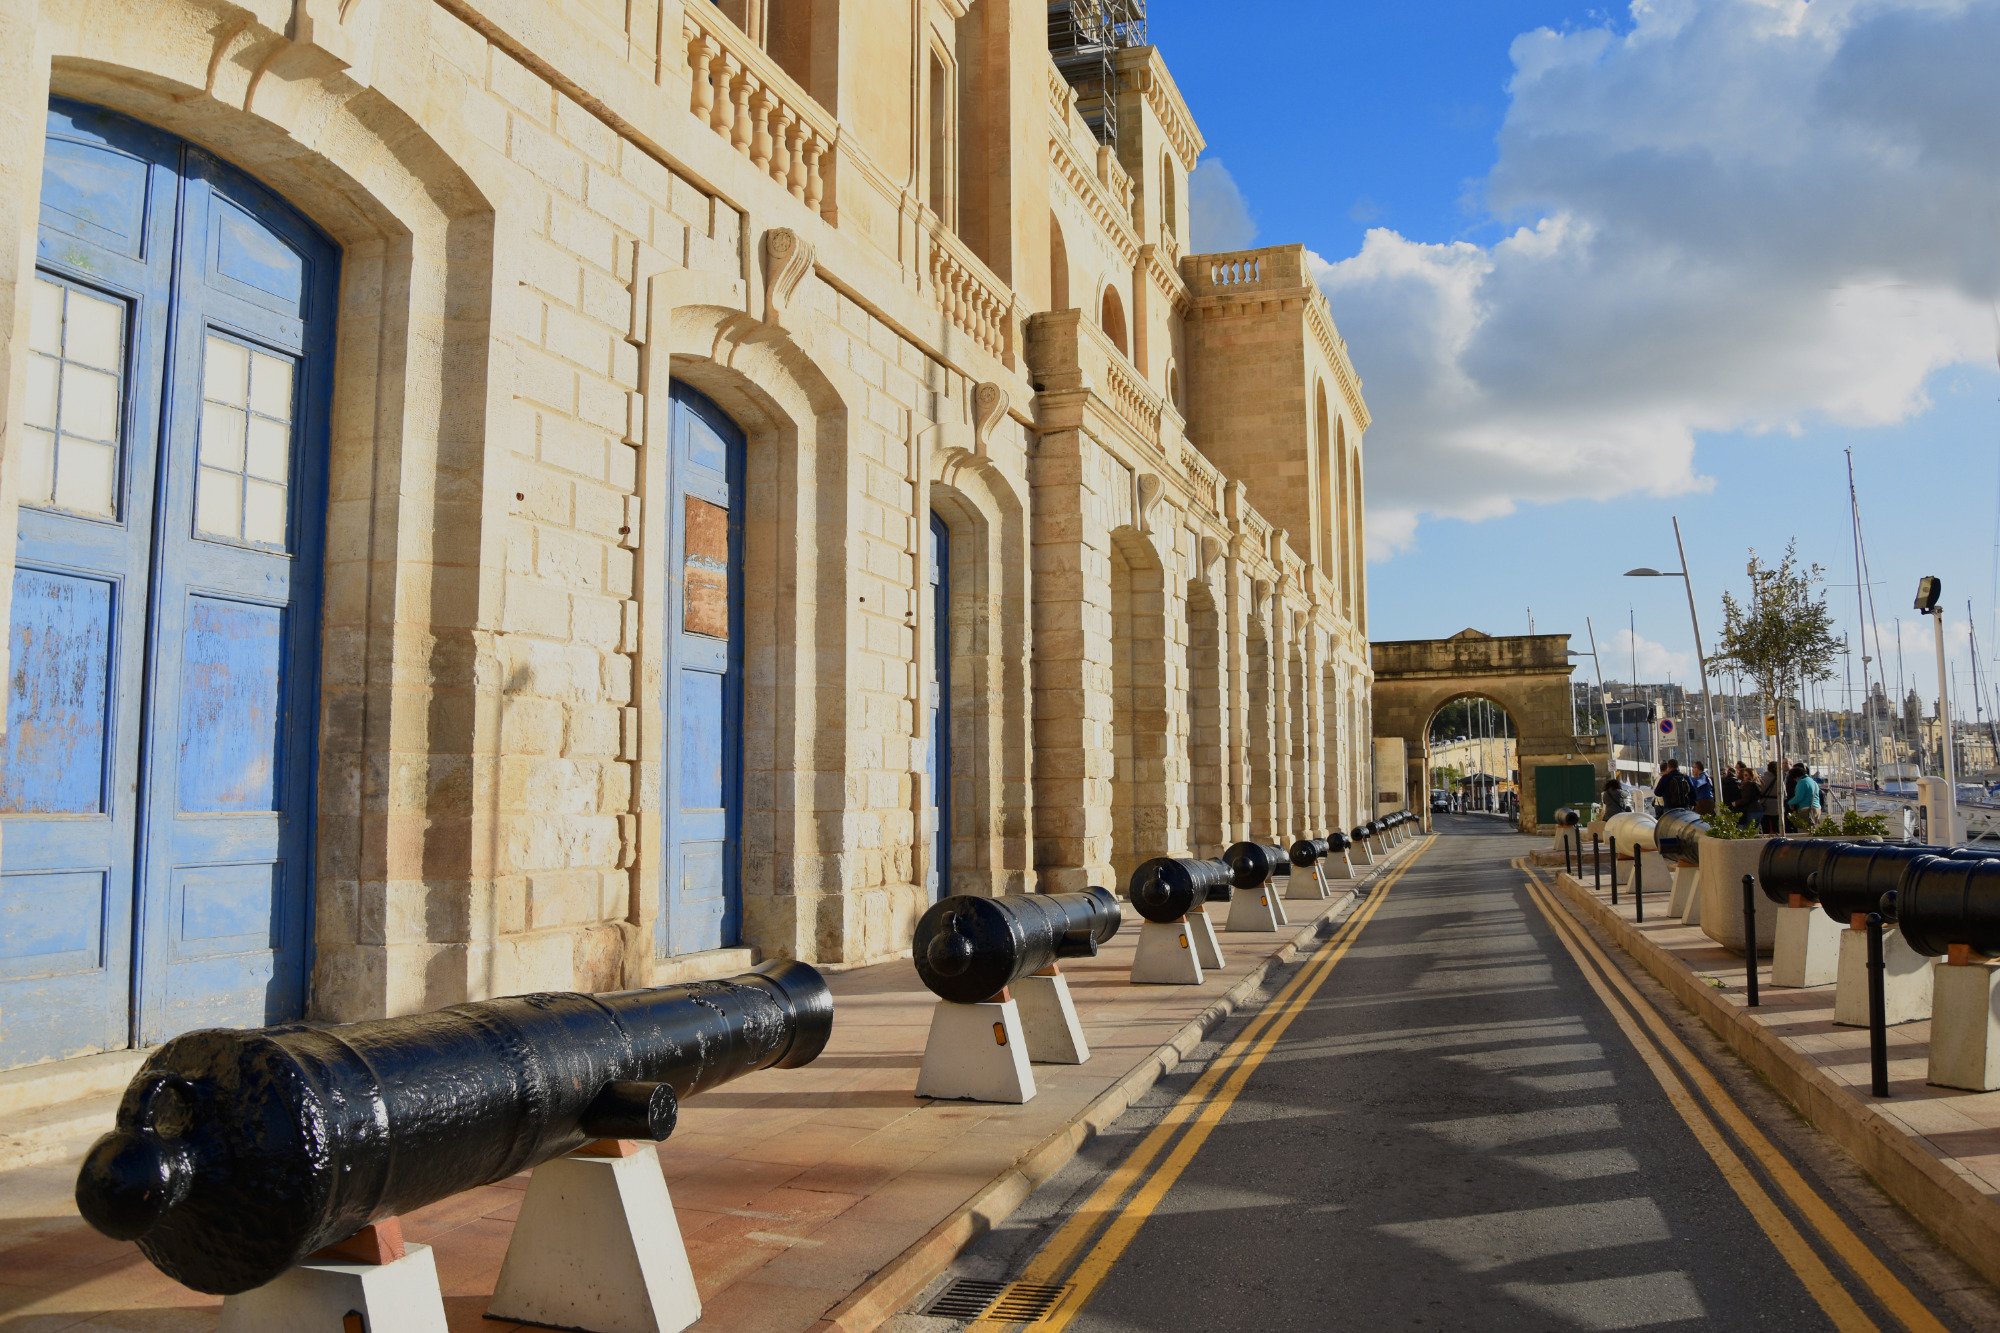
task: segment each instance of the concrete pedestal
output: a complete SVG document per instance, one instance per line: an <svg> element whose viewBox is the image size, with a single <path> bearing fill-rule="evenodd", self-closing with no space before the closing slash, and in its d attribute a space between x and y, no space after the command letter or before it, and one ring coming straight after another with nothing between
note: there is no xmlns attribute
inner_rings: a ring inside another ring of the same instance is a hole
<svg viewBox="0 0 2000 1333"><path fill-rule="evenodd" d="M1321 900L1328 896L1328 892L1318 872L1318 863L1308 867L1294 866L1287 885L1285 896L1289 901L1314 901Z"/></svg>
<svg viewBox="0 0 2000 1333"><path fill-rule="evenodd" d="M1274 906L1276 897L1272 884L1268 882L1257 889L1238 889L1234 891L1224 929L1231 932L1277 932L1280 923Z"/></svg>
<svg viewBox="0 0 2000 1333"><path fill-rule="evenodd" d="M968 1004L940 1002L935 1008L915 1095L922 1097L1019 1105L1033 1098L1036 1090L1017 1001L1011 999Z"/></svg>
<svg viewBox="0 0 2000 1333"><path fill-rule="evenodd" d="M1271 911L1279 927L1289 926L1289 915L1285 903L1286 892L1292 877L1287 875L1281 878L1275 877L1266 883L1265 890L1269 900Z"/></svg>
<svg viewBox="0 0 2000 1333"><path fill-rule="evenodd" d="M224 1298L218 1326L219 1333L269 1333L273 1330L342 1330L345 1316L359 1312L370 1333L446 1333L447 1323L433 1255L429 1246L408 1244L403 1257L386 1264L310 1262L293 1267L265 1286Z"/></svg>
<svg viewBox="0 0 2000 1333"><path fill-rule="evenodd" d="M1319 868L1325 880L1332 882L1350 881L1354 879L1354 872L1348 854L1344 852L1336 852L1321 861Z"/></svg>
<svg viewBox="0 0 2000 1333"><path fill-rule="evenodd" d="M1191 940L1190 918L1174 923L1142 922L1130 980L1135 984L1161 984L1200 985L1203 978L1203 970Z"/></svg>
<svg viewBox="0 0 2000 1333"><path fill-rule="evenodd" d="M1760 902L1759 912L1775 912L1776 922L1771 984L1782 987L1807 988L1823 986L1838 981L1842 937L1849 933L1817 906L1775 906Z"/></svg>
<svg viewBox="0 0 2000 1333"><path fill-rule="evenodd" d="M1079 1065L1088 1061L1090 1053L1065 976L1053 969L1019 979L1010 989L1018 1005L1029 1061L1037 1063Z"/></svg>
<svg viewBox="0 0 2000 1333"><path fill-rule="evenodd" d="M1915 952L1895 928L1883 929L1885 1023L1891 1026L1931 1017L1934 969L1930 958ZM1849 928L1840 933L1834 1021L1841 1025L1864 1027L1868 1025L1867 931Z"/></svg>
<svg viewBox="0 0 2000 1333"><path fill-rule="evenodd" d="M623 1156L566 1156L534 1168L488 1313L489 1318L608 1333L679 1333L700 1319L701 1306L682 1236L656 1153L647 1145L631 1145L638 1150Z"/></svg>
<svg viewBox="0 0 2000 1333"><path fill-rule="evenodd" d="M1199 906L1191 910L1185 920L1195 957L1204 972L1223 970L1225 963L1212 917L1205 908Z"/></svg>
<svg viewBox="0 0 2000 1333"><path fill-rule="evenodd" d="M1365 839L1354 842L1351 846L1349 855L1353 864L1364 865L1373 865L1375 860Z"/></svg>
<svg viewBox="0 0 2000 1333"><path fill-rule="evenodd" d="M1684 925L1698 925L1700 916L1699 872L1697 867L1675 866L1672 870L1667 915L1680 919Z"/></svg>
<svg viewBox="0 0 2000 1333"><path fill-rule="evenodd" d="M1927 1082L1935 1085L1977 1091L2000 1090L2000 967L1983 961L1960 964L1939 964L1934 967L1934 989Z"/></svg>

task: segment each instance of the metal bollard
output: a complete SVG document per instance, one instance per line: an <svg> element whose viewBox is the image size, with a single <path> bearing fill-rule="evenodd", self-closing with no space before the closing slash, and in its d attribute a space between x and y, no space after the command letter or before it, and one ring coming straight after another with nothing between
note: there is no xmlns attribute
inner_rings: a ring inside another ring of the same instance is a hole
<svg viewBox="0 0 2000 1333"><path fill-rule="evenodd" d="M1618 847L1616 837L1611 837L1609 841L1609 846L1612 870L1611 886L1611 903L1615 908L1619 902Z"/></svg>
<svg viewBox="0 0 2000 1333"><path fill-rule="evenodd" d="M1756 941L1756 896L1754 876L1745 874L1742 880L1742 903L1746 948L1746 979L1747 1003L1749 1007L1760 1007L1759 980Z"/></svg>
<svg viewBox="0 0 2000 1333"><path fill-rule="evenodd" d="M1886 1002L1884 990L1883 919L1881 912L1871 912L1867 918L1867 960L1871 1081L1873 1095L1883 1098L1889 1097L1886 1042Z"/></svg>
<svg viewBox="0 0 2000 1333"><path fill-rule="evenodd" d="M1593 856L1594 888L1597 892L1602 892L1602 863L1600 834L1593 832Z"/></svg>
<svg viewBox="0 0 2000 1333"><path fill-rule="evenodd" d="M1635 923L1644 924L1643 876L1643 847L1635 847L1633 892L1635 907Z"/></svg>

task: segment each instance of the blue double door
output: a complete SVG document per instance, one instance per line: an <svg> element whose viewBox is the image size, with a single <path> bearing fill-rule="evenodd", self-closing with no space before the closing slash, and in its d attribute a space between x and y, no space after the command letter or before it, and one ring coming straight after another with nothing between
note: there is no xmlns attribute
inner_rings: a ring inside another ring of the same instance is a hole
<svg viewBox="0 0 2000 1333"><path fill-rule="evenodd" d="M306 980L325 473L338 254L324 235L255 183L179 139L81 104L55 103L48 118L37 271L28 295L27 388L15 449L20 506L12 590L6 732L0 762L0 1068L157 1041L195 1027L261 1024L302 1014Z"/></svg>

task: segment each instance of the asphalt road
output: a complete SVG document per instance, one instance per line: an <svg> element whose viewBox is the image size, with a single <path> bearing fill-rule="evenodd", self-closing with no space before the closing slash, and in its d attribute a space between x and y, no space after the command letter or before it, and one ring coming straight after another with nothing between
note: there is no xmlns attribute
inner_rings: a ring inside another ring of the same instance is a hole
<svg viewBox="0 0 2000 1333"><path fill-rule="evenodd" d="M1233 1101L1228 1078L1198 1082L1256 1015L1243 1014L997 1232L963 1255L954 1276L1067 1282L1072 1289L1054 1323L1081 1330L1282 1328L1831 1328L1841 1300L1809 1289L1811 1261L1783 1255L1772 1237L1794 1222L1810 1247L1831 1248L1799 1220L1796 1198L1756 1215L1684 1115L1508 862L1533 845L1480 818L1442 817L1442 835L1406 873L1360 908L1351 944L1315 989L1309 976L1273 1006L1290 1016L1261 1060L1249 1059ZM1811 1185L1889 1277L1874 1285L1837 1259L1824 1270L1851 1301L1841 1323L1929 1327L1883 1293L1898 1286L1947 1327L1990 1326L1991 1297L1849 1173L1812 1168ZM1720 1073L1792 1159L1821 1156L1809 1130L1737 1069ZM1751 1196L1781 1201L1768 1160L1752 1172ZM1104 1196L1121 1162L1130 1176L1127 1193ZM1094 1200L1104 1222L1079 1240ZM1130 1164L1155 1139L1155 1156L1138 1172ZM901 1328L953 1327L915 1318Z"/></svg>

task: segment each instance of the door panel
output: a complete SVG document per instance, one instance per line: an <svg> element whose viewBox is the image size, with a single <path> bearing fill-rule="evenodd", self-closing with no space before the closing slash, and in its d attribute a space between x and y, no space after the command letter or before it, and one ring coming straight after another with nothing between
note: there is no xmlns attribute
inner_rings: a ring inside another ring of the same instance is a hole
<svg viewBox="0 0 2000 1333"><path fill-rule="evenodd" d="M670 503L664 507L676 525L669 545L668 662L666 694L667 858L665 893L656 946L662 957L730 946L741 941L739 822L741 801L742 481L744 442L741 432L710 400L677 384L672 391Z"/></svg>
<svg viewBox="0 0 2000 1333"><path fill-rule="evenodd" d="M326 414L337 254L320 233L263 189L178 140L113 114L61 101L50 108L30 340L5 740L0 747L0 816L6 819L0 906L0 1068L164 1038L201 1023L265 1023L302 1013ZM239 377L207 374L214 338ZM196 515L199 480L217 494Z"/></svg>

